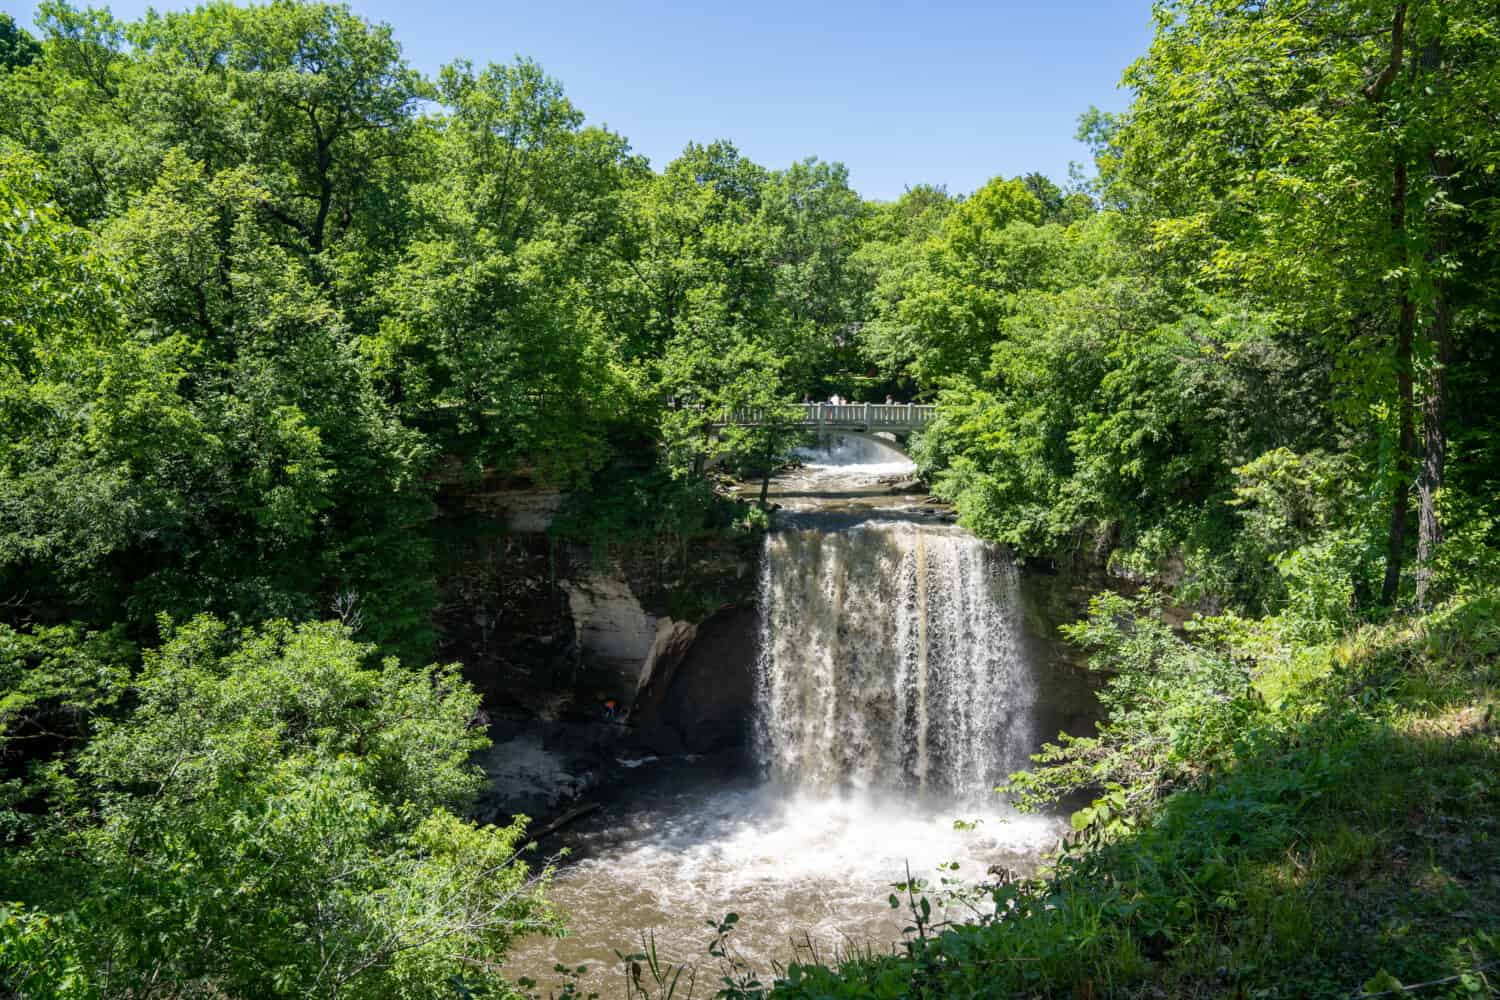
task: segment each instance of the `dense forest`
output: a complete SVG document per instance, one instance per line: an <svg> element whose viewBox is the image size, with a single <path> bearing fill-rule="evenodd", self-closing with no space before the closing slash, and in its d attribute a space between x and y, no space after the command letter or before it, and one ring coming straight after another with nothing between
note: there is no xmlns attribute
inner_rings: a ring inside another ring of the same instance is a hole
<svg viewBox="0 0 1500 1000"><path fill-rule="evenodd" d="M714 140L655 167L577 109L539 65L450 63L432 80L411 69L390 29L330 3L211 4L134 21L45 0L33 34L0 14L0 984L22 997L513 996L505 949L522 935L562 932L524 829L470 823L479 698L455 665L434 665L434 498L445 485L500 478L565 489L587 533L755 533L765 514L719 491L714 467L757 479L782 465L799 439L787 406L810 396L935 401L939 416L915 444L921 472L970 530L1033 564L1115 580L1069 634L1105 678L1100 732L1051 744L1007 794L1034 808L1086 791L1073 840L1045 877L992 887L1003 917L933 929L916 903L916 934L898 953L727 975L730 996L1376 996L1419 980L1463 996L1494 991L1500 962L1500 388L1500 11L1484 0L1170 0L1157 5L1155 42L1125 73L1129 110L1080 118L1096 169L1061 186L1036 172L961 194L915 185L893 203L862 199L842 166L813 158L773 170ZM751 405L788 416L753 427L717 427L723 412Z"/></svg>

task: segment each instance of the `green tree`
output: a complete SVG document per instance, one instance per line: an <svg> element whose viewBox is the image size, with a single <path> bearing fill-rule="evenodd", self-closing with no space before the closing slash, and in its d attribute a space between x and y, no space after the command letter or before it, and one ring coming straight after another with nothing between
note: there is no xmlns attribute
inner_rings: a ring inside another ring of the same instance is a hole
<svg viewBox="0 0 1500 1000"><path fill-rule="evenodd" d="M1297 316L1340 360L1340 391L1352 415L1380 405L1389 415L1384 455L1391 495L1383 598L1395 600L1406 550L1409 496L1414 477L1417 383L1423 382L1425 454L1419 532L1424 594L1438 532L1437 491L1444 474L1446 387L1454 332L1471 322L1455 312L1455 293L1474 268L1451 238L1462 225L1485 226L1494 130L1483 122L1481 90L1493 76L1495 12L1484 4L1319 2L1295 8L1214 0L1187 0L1161 6L1153 49L1125 77L1138 94L1130 112L1109 131L1106 175L1146 214L1160 252L1196 268L1199 280L1248 288Z"/></svg>
<svg viewBox="0 0 1500 1000"><path fill-rule="evenodd" d="M29 33L17 25L13 17L6 13L0 13L0 71L11 70L30 65L40 55L41 47Z"/></svg>
<svg viewBox="0 0 1500 1000"><path fill-rule="evenodd" d="M1022 181L996 178L938 218L930 209L915 216L927 238L915 248L904 251L898 279L882 279L876 301L882 309L864 336L872 351L888 364L903 362L918 380L930 384L955 376L977 376L984 367L1014 293L1034 282L1047 282L1056 272L1062 250L1061 227L1039 226L1043 207Z"/></svg>
<svg viewBox="0 0 1500 1000"><path fill-rule="evenodd" d="M766 331L767 337L780 334L772 346L788 359L787 382L811 392L820 375L860 369L861 361L856 335L868 294L869 274L852 263L863 236L867 206L849 186L845 167L810 159L771 174L763 190L765 220L778 232L772 263L775 270L777 306L781 317L777 329Z"/></svg>
<svg viewBox="0 0 1500 1000"><path fill-rule="evenodd" d="M617 199L628 166L624 140L603 130L582 127L582 115L566 99L559 84L531 62L475 71L466 62L444 67L438 92L451 111L438 125L432 153L438 167L411 191L418 224L392 281L379 292L384 313L378 333L367 339L364 350L387 396L410 422L433 429L444 450L463 461L510 469L532 469L539 477L566 484L579 482L606 461L608 426L633 410L630 388L611 364L616 351L601 293L613 262L604 245L617 226Z"/></svg>
<svg viewBox="0 0 1500 1000"><path fill-rule="evenodd" d="M122 26L100 13L44 4L44 59L18 74L16 133L47 155L8 167L14 207L32 247L56 239L94 254L94 278L69 295L62 273L4 310L21 323L10 374L13 423L6 445L4 567L32 608L102 622L126 615L144 637L162 609L184 616L209 607L247 622L273 615L323 615L337 596L358 595L377 638L419 653L430 647L431 584L426 541L426 443L385 409L358 354L354 327L366 314L344 305L379 258L365 253L369 234L391 224L377 191L398 173L390 157L402 148L416 84L385 29L363 25L340 8L292 4L246 10L218 6ZM17 282L51 260L23 255L0 262ZM68 227L48 206L61 182L60 208L92 223L96 235ZM42 328L27 318L50 302L61 312Z"/></svg>
<svg viewBox="0 0 1500 1000"><path fill-rule="evenodd" d="M797 296L791 294L795 264L777 260L785 230L768 213L772 177L725 142L691 146L660 175L643 177L630 188L627 224L617 250L625 266L621 288L632 322L624 344L641 384L650 385L658 410L657 433L668 466L678 472L702 472L711 462L748 463L759 473L781 454L790 425L782 406L794 397L792 378L805 377L819 325L812 317L796 318ZM726 423L735 411L747 407L765 408L775 419L751 429Z"/></svg>
<svg viewBox="0 0 1500 1000"><path fill-rule="evenodd" d="M907 190L898 201L874 205L868 216L861 246L853 256L853 263L866 274L867 299L863 306L858 338L862 353L891 378L911 369L917 345L908 325L902 319L898 310L906 289L916 278L925 261L924 246L936 235L955 202L941 189L925 185Z"/></svg>
<svg viewBox="0 0 1500 1000"><path fill-rule="evenodd" d="M420 77L405 64L388 25L366 22L341 4L284 2L259 7L205 6L187 13L149 14L127 32L137 66L128 97L151 111L152 138L163 148L179 147L211 170L249 166L260 211L281 243L312 259L347 237L381 191L381 180L399 171L417 99L425 93Z"/></svg>
<svg viewBox="0 0 1500 1000"><path fill-rule="evenodd" d="M131 995L144 990L247 996L438 996L454 981L493 986L506 946L520 934L555 930L554 916L539 896L548 872L533 872L520 855L524 817L508 828L478 827L457 818L481 782L467 760L486 739L472 724L479 698L451 666L410 669L391 659L372 665L373 647L357 644L341 625L274 623L239 635L204 617L180 628L167 627L168 642L149 653L132 689L129 715L96 723L96 734L54 784L48 822L0 867L0 898L25 899L24 919L0 920L0 978L23 994L66 990L77 995ZM69 979L48 981L60 969Z"/></svg>

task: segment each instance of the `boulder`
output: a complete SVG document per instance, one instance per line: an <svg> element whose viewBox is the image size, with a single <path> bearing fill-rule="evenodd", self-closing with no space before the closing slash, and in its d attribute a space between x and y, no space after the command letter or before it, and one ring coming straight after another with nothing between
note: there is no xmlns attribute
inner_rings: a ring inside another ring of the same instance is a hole
<svg viewBox="0 0 1500 1000"><path fill-rule="evenodd" d="M658 619L656 638L642 666L632 706L642 703L669 689L679 666L690 650L697 636L697 626L691 623L675 621L669 617Z"/></svg>
<svg viewBox="0 0 1500 1000"><path fill-rule="evenodd" d="M617 570L590 572L578 578L562 581L584 665L601 671L607 694L623 701L637 689L643 669L657 639L657 617L645 611L629 584Z"/></svg>
<svg viewBox="0 0 1500 1000"><path fill-rule="evenodd" d="M697 626L690 642L677 658L675 669L667 669L665 657L641 691L631 718L635 731L631 740L650 752L667 754L684 752L704 753L746 745L751 736L758 651L757 618L754 606L725 607ZM676 632L679 642L686 633Z"/></svg>

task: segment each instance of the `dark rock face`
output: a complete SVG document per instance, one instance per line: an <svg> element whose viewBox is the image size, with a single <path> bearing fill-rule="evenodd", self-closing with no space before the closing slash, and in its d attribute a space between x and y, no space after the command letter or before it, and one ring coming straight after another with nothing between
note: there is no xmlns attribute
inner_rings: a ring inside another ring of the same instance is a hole
<svg viewBox="0 0 1500 1000"><path fill-rule="evenodd" d="M1059 731L1082 737L1094 734L1101 709L1094 694L1105 678L1087 668L1087 654L1063 640L1059 626L1075 623L1086 615L1090 597L1102 587L1100 576L1030 563L1023 564L1021 573L1022 639L1027 645L1027 655L1031 662L1045 664L1055 680L1037 704L1038 732L1045 740L1054 741Z"/></svg>
<svg viewBox="0 0 1500 1000"><path fill-rule="evenodd" d="M694 750L732 746L744 731L752 703L755 589L760 544L754 539L708 540L680 550L649 543L602 552L545 535L545 514L558 505L554 495L532 498L522 490L489 488L468 492L455 488L443 497L438 532L440 602L435 614L442 660L463 662L467 678L482 692L490 716L588 727L604 723L621 736L629 736L624 720L648 726L656 753L673 746ZM565 751L571 742L565 733L549 733L549 741ZM702 682L699 673L731 682Z"/></svg>
<svg viewBox="0 0 1500 1000"><path fill-rule="evenodd" d="M1046 564L1029 562L1021 566L1022 613L1025 634L1030 644L1029 654L1032 658L1058 662L1087 675L1086 656L1065 641L1060 631L1060 626L1077 622L1086 615L1090 597L1103 588L1100 580L1094 576L1059 570Z"/></svg>
<svg viewBox="0 0 1500 1000"><path fill-rule="evenodd" d="M553 718L566 713L564 703L579 682L583 663L566 591L557 585L557 557L546 535L509 535L478 518L452 519L444 526L449 530L439 549L439 603L433 617L440 636L439 658L463 663L466 678L480 690L491 713Z"/></svg>
<svg viewBox="0 0 1500 1000"><path fill-rule="evenodd" d="M631 716L633 742L654 753L703 753L745 745L749 740L756 679L757 641L757 618L754 606L736 606L723 609L695 627L688 641L678 641L672 655L659 661L641 692Z"/></svg>

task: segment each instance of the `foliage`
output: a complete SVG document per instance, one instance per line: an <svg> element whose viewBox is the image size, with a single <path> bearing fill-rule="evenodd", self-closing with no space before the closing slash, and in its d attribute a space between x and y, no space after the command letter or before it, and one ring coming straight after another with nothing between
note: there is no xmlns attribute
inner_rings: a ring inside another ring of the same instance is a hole
<svg viewBox="0 0 1500 1000"><path fill-rule="evenodd" d="M0 71L16 69L30 65L40 55L41 49L35 39L27 32L16 24L14 19L10 14L0 13Z"/></svg>
<svg viewBox="0 0 1500 1000"><path fill-rule="evenodd" d="M571 495L548 530L555 540L587 543L593 559L601 565L614 555L633 554L647 549L658 574L664 563L675 562L686 565L690 551L706 542L727 540L736 543L755 541L768 526L764 510L719 492L706 480L676 477L660 470L643 473L624 473L614 470L599 476L589 489ZM692 605L701 600L713 600L714 594L686 592L668 595L674 604Z"/></svg>
<svg viewBox="0 0 1500 1000"><path fill-rule="evenodd" d="M386 415L357 362L339 314L319 286L324 277L279 233L283 225L266 214L266 193L245 162L213 173L178 147L164 153L158 177L99 235L71 226L54 211L38 162L16 154L6 160L7 215L22 221L22 236L3 261L6 288L29 289L23 302L3 304L14 342L28 347L7 357L6 431L0 488L8 498L2 551L9 585L51 615L59 606L106 621L125 616L145 638L158 611L188 614L208 606L246 622L277 614L312 615L337 592L360 592L381 640L420 651L431 639L420 613L425 553L408 529L427 513L423 487L416 475L426 454L421 440ZM186 26L173 20L154 29L166 32ZM240 16L227 8L203 18Z"/></svg>
<svg viewBox="0 0 1500 1000"><path fill-rule="evenodd" d="M376 290L382 319L364 346L377 378L408 421L430 428L444 451L461 459L510 469L531 464L539 477L572 486L608 458L605 435L610 416L633 407L632 387L612 361L610 330L588 285L605 262L602 242L616 223L617 203L627 167L624 141L611 133L582 127L582 116L534 62L475 70L464 61L443 67L437 93L452 112L437 124L431 154L440 165L408 190L415 216L394 281Z"/></svg>
<svg viewBox="0 0 1500 1000"><path fill-rule="evenodd" d="M1046 745L1038 756L1039 768L1013 776L1011 789L1020 805L1033 808L1052 803L1075 789L1100 787L1112 790L1098 804L1073 819L1076 829L1112 819L1129 823L1128 817L1154 805L1175 788L1194 785L1202 775L1227 765L1240 733L1257 708L1247 664L1229 653L1191 644L1178 637L1162 618L1159 598L1150 596L1132 601L1108 591L1092 599L1087 620L1063 629L1069 640L1090 652L1089 669L1106 673L1108 678L1098 698L1106 716L1094 737L1063 735L1059 743Z"/></svg>
<svg viewBox="0 0 1500 1000"><path fill-rule="evenodd" d="M505 480L551 484L573 493L553 535L686 566L692 548L752 540L768 515L715 489L715 469L765 478L787 459L803 394L936 398L938 417L914 445L924 475L974 532L1031 559L1109 574L1145 596L1100 596L1069 636L1089 650L1109 715L1095 736L1061 737L1012 788L1031 807L1066 794L1090 796L1052 877L995 886L996 918L936 929L908 884L917 935L899 954L788 969L775 991L820 996L1283 992L1313 995L1435 977L1483 990L1497 931L1452 917L1496 908L1467 865L1491 865L1494 745L1488 720L1500 560L1497 307L1497 12L1480 0L1167 0L1155 6L1156 39L1127 75L1130 109L1082 116L1098 178L997 177L970 194L917 186L890 204L861 200L842 166L810 158L773 171L724 141L693 143L657 170L584 115L538 64L448 64L431 80L411 69L390 29L337 4L302 0L146 14L137 21L45 0L36 39L0 14L0 833L0 963L14 991L76 995L503 994L495 966L514 934L555 928L518 853L521 833L464 824L475 698L450 669L371 665L375 649L424 661L434 643L433 495ZM679 981L646 941L627 989L671 993ZM1469 822L1473 859L1421 813ZM767 989L728 957L728 996ZM1433 841L1422 875L1400 851L1417 835ZM715 926L724 959L733 920Z"/></svg>
<svg viewBox="0 0 1500 1000"><path fill-rule="evenodd" d="M336 4L211 5L124 22L54 1L40 6L41 56L9 71L1 121L6 252L0 303L4 438L0 451L0 566L7 591L26 595L15 617L129 623L132 637L149 643L159 611L185 618L206 609L244 625L280 616L304 621L357 602L370 639L410 656L432 648L431 484L438 476L457 489L492 475L579 489L618 464L658 464L679 476L702 477L717 466L764 476L784 461L796 437L791 400L859 361L854 334L872 275L851 263L868 210L840 166L809 159L781 172L758 167L725 142L693 146L656 174L616 134L592 126L537 64L448 65L430 82L409 68L390 30ZM749 425L724 419L749 408L763 416Z"/></svg>
<svg viewBox="0 0 1500 1000"><path fill-rule="evenodd" d="M47 814L30 839L0 865L0 896L25 902L10 909L0 930L0 972L15 990L64 989L67 996L128 995L145 989L242 995L431 996L450 975L487 980L507 944L518 934L553 929L553 917L537 894L547 872L533 875L519 856L524 818L509 828L477 827L456 817L479 785L468 755L486 740L471 724L479 699L450 666L412 670L391 659L371 666L372 646L356 644L342 626L273 624L238 635L208 617L178 628L165 623L166 644L146 654L144 668L131 686L132 711L94 722L90 743L50 778Z"/></svg>
<svg viewBox="0 0 1500 1000"><path fill-rule="evenodd" d="M920 442L916 454L938 493L954 501L965 523L980 535L1014 545L1026 556L1103 561L1125 576L1158 581L1188 599L1233 598L1258 607L1279 596L1267 564L1276 551L1251 545L1256 536L1243 534L1237 515L1252 510L1252 498L1235 497L1243 472L1277 449L1312 449L1327 421L1318 365L1287 337L1274 317L1256 314L1229 302L1206 299L1179 313L1170 294L1143 276L1124 274L1053 294L1038 294L1026 312L1007 323L986 376L978 382L954 382L940 397L939 417ZM1119 254L1102 219L1088 239L1104 243L1103 257ZM1364 516L1368 510L1346 498L1345 508ZM1258 401L1277 400L1269 414Z"/></svg>
<svg viewBox="0 0 1500 1000"><path fill-rule="evenodd" d="M104 633L87 632L75 624L20 630L0 624L0 750L0 846L23 842L43 819L36 814L52 768L82 746L92 734L96 721L111 714L128 688L129 668L135 651L118 626Z"/></svg>
<svg viewBox="0 0 1500 1000"><path fill-rule="evenodd" d="M1108 564L1129 577L1149 579L1204 607L1274 608L1311 555L1289 557L1287 539L1269 545L1234 482L1272 454L1323 455L1351 478L1340 516L1347 531L1319 565L1339 565L1352 579L1351 606L1392 603L1410 545L1408 498L1419 477L1418 600L1458 579L1444 576L1439 492L1458 485L1473 497L1481 466L1448 441L1489 442L1488 420L1473 409L1494 359L1481 334L1493 315L1486 232L1493 195L1494 131L1454 103L1494 72L1496 32L1493 10L1470 4L1303 5L1294 9L1225 0L1183 0L1159 6L1154 46L1125 76L1137 95L1127 114L1085 116L1082 132L1096 149L1104 214L1060 223L1059 191L1042 177L1016 182L1046 210L1018 210L1022 191L995 182L959 207L925 242L921 262L888 272L867 334L871 353L940 385L940 416L920 449L924 471L975 531L1034 556ZM1382 558L1388 577L1370 593L1368 569Z"/></svg>

